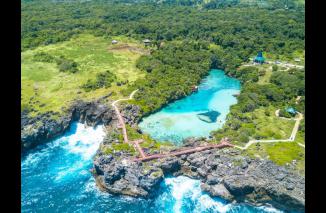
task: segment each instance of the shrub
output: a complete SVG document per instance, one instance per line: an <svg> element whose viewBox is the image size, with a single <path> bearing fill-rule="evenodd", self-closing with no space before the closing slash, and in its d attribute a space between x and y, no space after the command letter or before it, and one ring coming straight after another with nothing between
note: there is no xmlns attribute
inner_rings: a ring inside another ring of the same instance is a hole
<svg viewBox="0 0 326 213"><path fill-rule="evenodd" d="M50 54L43 52L38 52L33 56L33 60L39 62L45 62L50 63L55 62L55 57L50 55Z"/></svg>
<svg viewBox="0 0 326 213"><path fill-rule="evenodd" d="M82 88L87 92L101 88L107 88L111 86L112 82L114 82L116 78L116 77L113 73L108 70L106 71L105 71L96 75L96 79L94 80L88 79L86 83L81 86L81 88Z"/></svg>
<svg viewBox="0 0 326 213"><path fill-rule="evenodd" d="M63 56L62 56L57 59L56 60L59 70L59 71L63 72L67 72L74 73L78 72L78 67L77 69L78 64L72 60L64 58Z"/></svg>
<svg viewBox="0 0 326 213"><path fill-rule="evenodd" d="M266 70L262 69L264 70L260 70L259 72L259 76L264 76L266 74Z"/></svg>
<svg viewBox="0 0 326 213"><path fill-rule="evenodd" d="M130 145L126 143L113 143L112 146L113 150L119 151L123 151L132 153L134 152L134 148Z"/></svg>
<svg viewBox="0 0 326 213"><path fill-rule="evenodd" d="M274 72L278 70L278 66L277 65L273 65L272 67L272 71L274 71Z"/></svg>
<svg viewBox="0 0 326 213"><path fill-rule="evenodd" d="M266 108L264 112L266 116L270 116L270 111L267 109Z"/></svg>
<svg viewBox="0 0 326 213"><path fill-rule="evenodd" d="M290 118L293 117L291 113L287 112L285 109L281 109L279 112L279 116L282 117Z"/></svg>
<svg viewBox="0 0 326 213"><path fill-rule="evenodd" d="M240 142L245 143L249 141L249 137L248 134L242 132L241 134L240 132L239 138L238 138Z"/></svg>

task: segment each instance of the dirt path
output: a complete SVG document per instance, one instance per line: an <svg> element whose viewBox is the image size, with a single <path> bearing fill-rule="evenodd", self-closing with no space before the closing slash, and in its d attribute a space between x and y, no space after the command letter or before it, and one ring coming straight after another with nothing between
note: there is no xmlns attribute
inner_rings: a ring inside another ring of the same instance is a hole
<svg viewBox="0 0 326 213"><path fill-rule="evenodd" d="M116 104L121 101L131 100L132 99L134 95L138 90L134 90L130 95L128 98L119 99L115 101L111 104L113 108L114 108L118 118L119 122L118 128L119 126L122 130L124 141L124 143L133 144L135 148L135 149L139 151L139 153L143 154L143 150L141 149L139 145L138 146L136 145L135 147L134 143L130 142L129 142L126 128L124 120ZM138 143L139 141L135 143L138 144Z"/></svg>
<svg viewBox="0 0 326 213"><path fill-rule="evenodd" d="M262 140L250 140L244 147L240 147L240 146L235 145L233 146L242 150L244 150L251 146L252 144L259 143L267 143L284 142L293 142L295 139L299 126L300 122L303 118L303 116L302 114L298 112L299 117L294 119L288 118L284 118L282 119L294 120L296 121L292 131L291 136L287 139L280 139ZM275 111L275 115L278 117L279 117L279 109ZM298 143L300 146L305 148L305 145ZM281 116L280 118L282 118Z"/></svg>

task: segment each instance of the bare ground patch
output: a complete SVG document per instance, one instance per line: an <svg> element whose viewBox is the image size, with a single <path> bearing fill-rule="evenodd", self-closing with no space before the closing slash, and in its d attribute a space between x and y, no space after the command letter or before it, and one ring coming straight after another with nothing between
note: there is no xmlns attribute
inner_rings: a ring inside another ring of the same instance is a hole
<svg viewBox="0 0 326 213"><path fill-rule="evenodd" d="M141 48L139 47L131 46L127 44L123 44L119 45L109 46L108 51L113 52L129 51L135 53L144 55L148 55L150 54L150 50L148 49Z"/></svg>

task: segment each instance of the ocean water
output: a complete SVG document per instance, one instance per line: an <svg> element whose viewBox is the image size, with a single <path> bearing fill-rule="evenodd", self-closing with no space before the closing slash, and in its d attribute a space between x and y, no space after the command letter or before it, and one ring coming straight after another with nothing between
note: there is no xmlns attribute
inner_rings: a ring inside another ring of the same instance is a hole
<svg viewBox="0 0 326 213"><path fill-rule="evenodd" d="M95 128L87 127L80 123L74 123L69 131L63 136L44 145L39 146L32 150L22 157L21 162L21 212L44 212L48 213L55 212L76 212L80 213L101 212L120 213L124 212L135 213L187 213L234 212L238 213L277 212L281 212L273 208L267 207L255 207L243 204L239 205L228 204L221 199L214 199L200 190L200 181L191 179L183 176L165 178L158 190L157 196L153 199L145 199L133 198L122 196L115 196L99 191L89 170L92 168L92 159L95 154L97 149L105 134L102 125Z"/></svg>
<svg viewBox="0 0 326 213"><path fill-rule="evenodd" d="M140 129L145 133L149 134L153 138L159 141L169 141L179 145L186 137L208 137L211 131L221 128L225 122L228 112L229 114L230 106L237 103L237 99L232 95L240 93L240 82L236 79L226 76L222 70L213 69L205 79L203 79L198 88L198 91L182 99L176 101L163 108L159 111L143 119L139 124ZM218 112L218 118L212 122L207 122L200 119L198 115L206 112Z"/></svg>

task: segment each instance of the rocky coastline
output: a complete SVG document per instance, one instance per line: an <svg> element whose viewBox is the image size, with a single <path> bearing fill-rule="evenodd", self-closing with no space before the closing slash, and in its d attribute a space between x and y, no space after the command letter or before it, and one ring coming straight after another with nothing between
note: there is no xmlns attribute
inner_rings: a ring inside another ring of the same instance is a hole
<svg viewBox="0 0 326 213"><path fill-rule="evenodd" d="M111 105L105 102L107 97L103 97L97 100L88 102L79 100L73 103L70 108L61 114L54 112L48 112L31 118L26 111L21 113L21 145L22 153L40 144L43 144L61 135L70 128L71 122L77 121L84 123L90 126L95 126L100 124L116 127L117 122L117 118ZM125 121L131 125L133 125L138 122L139 118L140 110L138 106L126 104L124 105L122 110L124 115Z"/></svg>
<svg viewBox="0 0 326 213"><path fill-rule="evenodd" d="M165 176L171 175L175 176L184 175L201 181L201 188L213 197L220 197L231 202L245 202L257 205L270 204L277 208L287 211L295 211L304 212L305 204L305 178L284 167L278 166L268 160L252 159L243 155L240 151L232 148L208 150L191 154L144 162L134 162L135 155L124 150L116 151L111 154L104 153L100 147L94 158L92 172L100 189L113 194L147 198L154 197ZM110 104L105 103L101 100L91 102L77 101L71 107L60 119L56 120L51 117L51 112L30 119L26 114L22 113L21 142L23 151L61 135L68 129L73 121L79 121L91 126L103 124L107 127L108 135L112 132L117 131L117 118ZM122 104L122 113L126 122L135 127L140 119L140 110L136 105ZM191 139L186 141L183 146L194 146L208 142L200 139ZM117 142L108 137L101 144L108 144Z"/></svg>
<svg viewBox="0 0 326 213"><path fill-rule="evenodd" d="M182 175L201 180L201 189L214 197L220 197L230 202L244 202L256 205L264 205L269 204L279 209L287 211L293 211L304 212L305 204L305 178L294 173L268 160L252 159L242 156L240 151L230 148L219 150L208 150L178 157L173 157L145 162L136 162L126 153L121 152L113 155L105 155L99 150L94 159L94 166L93 173L98 186L104 191L115 194L146 198L153 197L164 177L168 175L178 176Z"/></svg>

